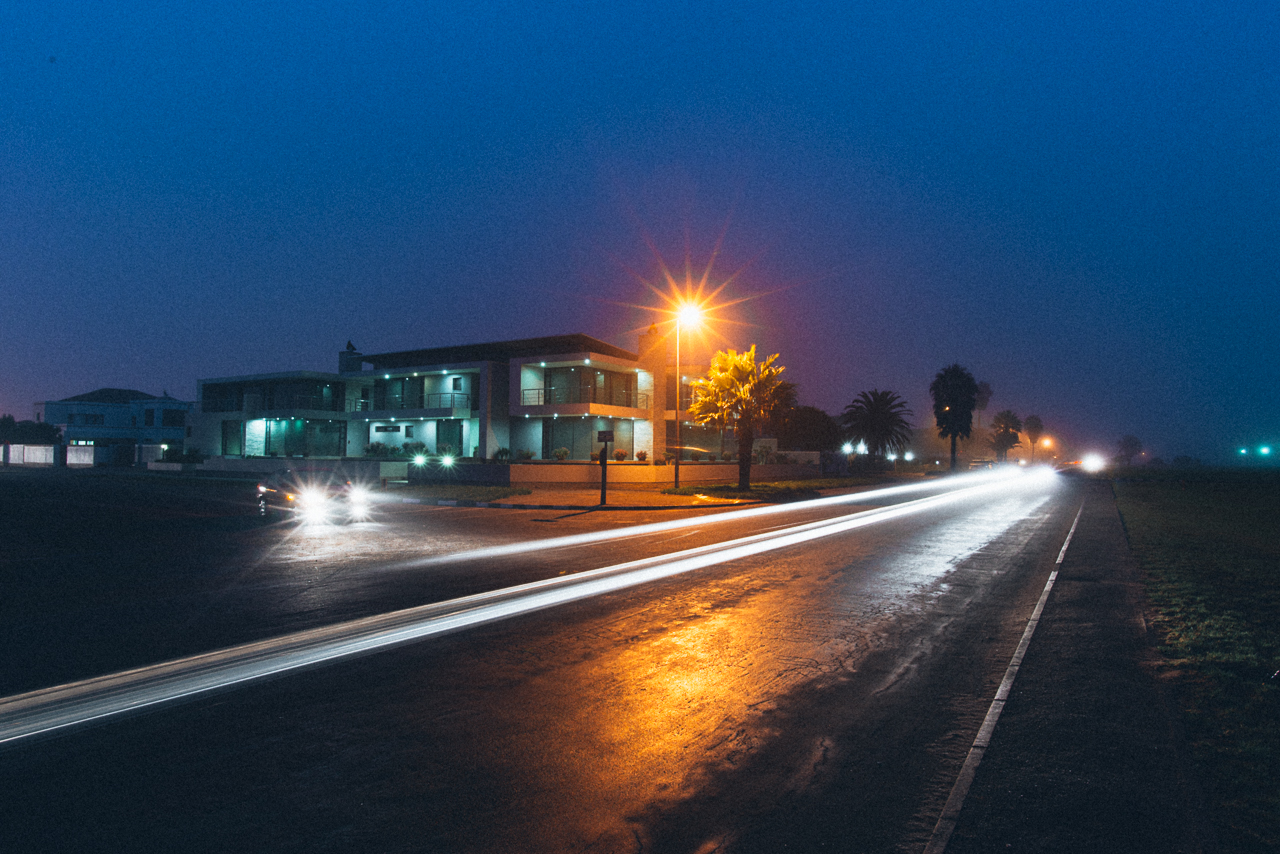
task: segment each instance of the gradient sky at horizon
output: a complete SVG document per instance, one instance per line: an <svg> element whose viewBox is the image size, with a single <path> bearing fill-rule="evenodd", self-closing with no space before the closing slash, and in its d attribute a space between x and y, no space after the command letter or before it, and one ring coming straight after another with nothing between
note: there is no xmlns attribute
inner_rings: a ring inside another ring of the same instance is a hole
<svg viewBox="0 0 1280 854"><path fill-rule="evenodd" d="M1049 431L1104 450L1132 432L1155 454L1225 460L1239 443L1280 442L1280 7L1264 2L828 4L806 3L202 3L171 8L135 2L15 2L9 4L0 38L0 332L8 363L0 381L0 411L30 419L33 403L115 386L193 398L197 378L303 369L331 371L348 339L366 353L579 332L631 349L660 302L643 283L660 281L658 256L683 275L686 253L699 273L715 254L712 281L734 278L721 297L735 300L722 344L779 353L804 402L837 414L860 390L891 388L906 397L920 426L931 424L927 386L938 369L958 361L995 389L990 409L1039 414Z"/></svg>

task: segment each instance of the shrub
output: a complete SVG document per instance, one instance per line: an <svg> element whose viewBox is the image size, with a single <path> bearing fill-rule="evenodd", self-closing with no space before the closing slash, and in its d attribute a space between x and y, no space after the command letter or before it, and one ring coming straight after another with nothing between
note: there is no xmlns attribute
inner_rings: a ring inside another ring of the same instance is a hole
<svg viewBox="0 0 1280 854"><path fill-rule="evenodd" d="M506 461L511 459L512 453L510 449L506 447L500 447L495 452L493 458L499 461Z"/></svg>
<svg viewBox="0 0 1280 854"><path fill-rule="evenodd" d="M569 449L563 447L554 450L553 455L557 461L565 461L569 456Z"/></svg>
<svg viewBox="0 0 1280 854"><path fill-rule="evenodd" d="M445 443L438 445L436 453L440 456L454 456L455 454L453 447L449 444Z"/></svg>
<svg viewBox="0 0 1280 854"><path fill-rule="evenodd" d="M387 445L381 442L373 442L366 446L365 452L365 456L372 457L383 457L388 456L388 449Z"/></svg>
<svg viewBox="0 0 1280 854"><path fill-rule="evenodd" d="M732 461L734 457L733 452L725 451L721 453L720 457L722 461L728 462Z"/></svg>
<svg viewBox="0 0 1280 854"><path fill-rule="evenodd" d="M590 455L590 460L593 462L598 462L600 457L599 452L592 452Z"/></svg>
<svg viewBox="0 0 1280 854"><path fill-rule="evenodd" d="M515 452L515 458L518 460L532 460L535 455L532 450L522 449Z"/></svg>
<svg viewBox="0 0 1280 854"><path fill-rule="evenodd" d="M617 462L621 462L625 460L627 456L627 452L623 450L615 450L614 457Z"/></svg>
<svg viewBox="0 0 1280 854"><path fill-rule="evenodd" d="M408 455L413 456L427 453L427 447L425 443L420 441L403 443L403 451Z"/></svg>
<svg viewBox="0 0 1280 854"><path fill-rule="evenodd" d="M670 450L664 451L664 458L665 462L669 463L673 462L676 458L676 453Z"/></svg>
<svg viewBox="0 0 1280 854"><path fill-rule="evenodd" d="M647 460L647 452L643 450L637 451L635 457L637 461L644 462Z"/></svg>
<svg viewBox="0 0 1280 854"><path fill-rule="evenodd" d="M695 450L690 452L690 460L694 462L700 462L703 456L702 451Z"/></svg>

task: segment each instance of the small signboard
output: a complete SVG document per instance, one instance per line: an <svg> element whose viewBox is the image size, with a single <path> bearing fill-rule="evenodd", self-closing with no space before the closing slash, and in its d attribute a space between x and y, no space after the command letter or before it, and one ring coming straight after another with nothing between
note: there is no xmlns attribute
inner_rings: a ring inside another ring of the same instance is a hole
<svg viewBox="0 0 1280 854"><path fill-rule="evenodd" d="M610 430L603 430L597 432L597 442L604 443L610 443L614 442L614 431Z"/></svg>

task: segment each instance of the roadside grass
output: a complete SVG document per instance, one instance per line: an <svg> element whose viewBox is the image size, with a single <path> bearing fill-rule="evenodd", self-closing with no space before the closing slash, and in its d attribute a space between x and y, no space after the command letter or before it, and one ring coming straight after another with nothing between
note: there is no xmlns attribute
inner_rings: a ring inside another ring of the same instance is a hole
<svg viewBox="0 0 1280 854"><path fill-rule="evenodd" d="M491 502L517 495L530 495L532 490L521 487L499 486L489 486L469 484L446 484L434 484L390 485L384 492L398 498L403 497L423 499Z"/></svg>
<svg viewBox="0 0 1280 854"><path fill-rule="evenodd" d="M1208 790L1205 794L1224 851L1275 851L1280 845L1280 650L1280 472L1219 470L1155 472L1120 471L1112 483L1132 548L1145 572L1147 592L1163 659L1162 674L1180 705L1193 756Z"/></svg>
<svg viewBox="0 0 1280 854"><path fill-rule="evenodd" d="M753 483L750 490L739 490L736 483L728 484L708 484L684 486L677 489L668 488L661 491L665 494L690 495L705 495L722 498L737 499L754 499L768 501L787 501L802 500L817 497L820 489L840 488L872 485L887 482L888 478L870 477L849 477L845 478L825 478L795 481L781 481Z"/></svg>

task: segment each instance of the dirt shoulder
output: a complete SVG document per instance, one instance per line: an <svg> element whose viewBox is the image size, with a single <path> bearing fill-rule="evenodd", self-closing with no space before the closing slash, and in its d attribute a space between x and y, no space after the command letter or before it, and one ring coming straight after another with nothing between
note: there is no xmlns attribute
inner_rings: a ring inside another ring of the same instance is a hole
<svg viewBox="0 0 1280 854"><path fill-rule="evenodd" d="M951 854L999 851L1199 852L1217 850L1208 829L1175 711L1153 674L1154 648L1143 616L1145 603L1138 570L1128 549L1109 483L1089 483L1081 519L1038 628L965 803L947 851Z"/></svg>

